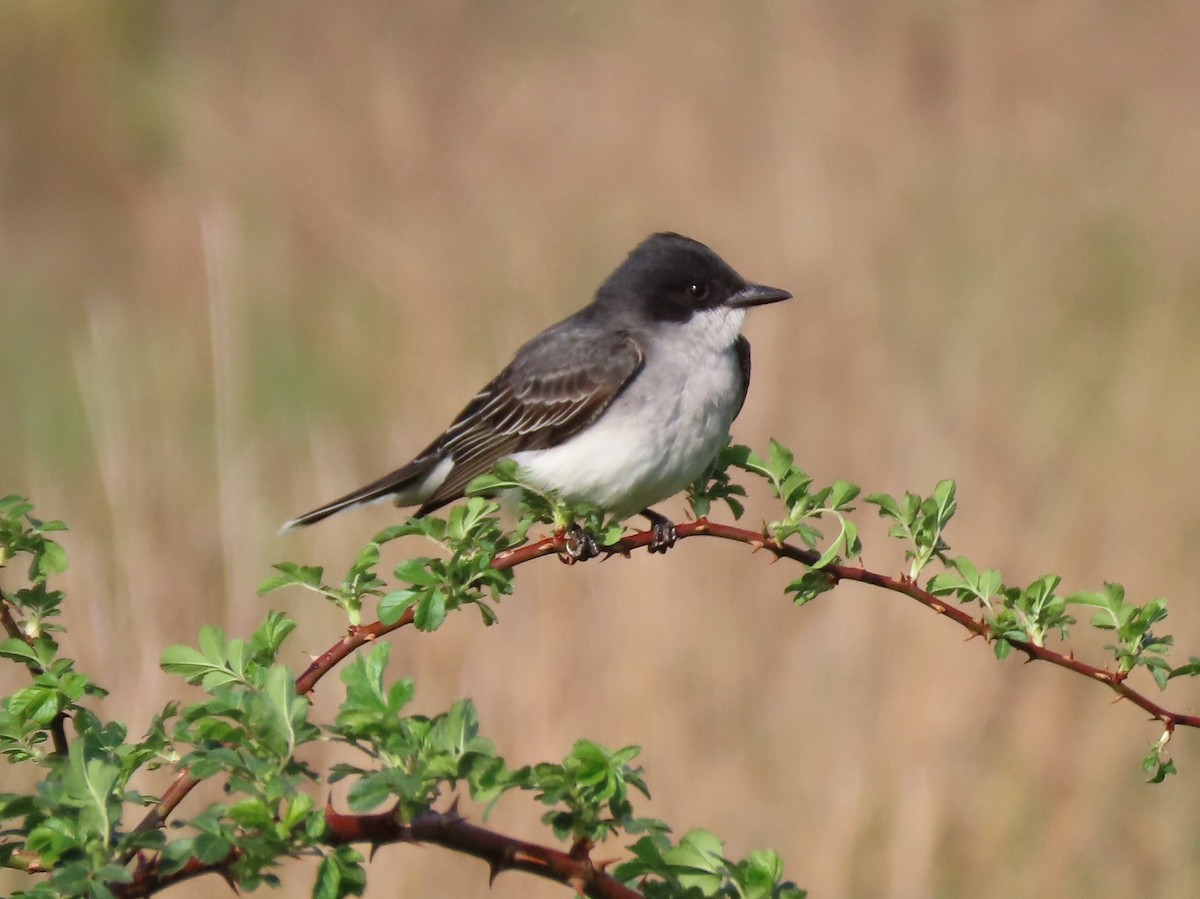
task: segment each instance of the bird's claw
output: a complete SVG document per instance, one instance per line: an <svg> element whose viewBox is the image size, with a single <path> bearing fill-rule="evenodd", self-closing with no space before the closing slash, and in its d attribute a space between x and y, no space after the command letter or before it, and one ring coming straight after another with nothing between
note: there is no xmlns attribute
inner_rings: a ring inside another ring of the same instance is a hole
<svg viewBox="0 0 1200 899"><path fill-rule="evenodd" d="M586 561L599 555L600 549L594 537L579 524L574 524L562 533L563 548L561 556L564 563L569 564Z"/></svg>
<svg viewBox="0 0 1200 899"><path fill-rule="evenodd" d="M665 553L674 546L677 541L677 532L674 523L664 518L653 522L651 528L652 537L647 550L651 553Z"/></svg>

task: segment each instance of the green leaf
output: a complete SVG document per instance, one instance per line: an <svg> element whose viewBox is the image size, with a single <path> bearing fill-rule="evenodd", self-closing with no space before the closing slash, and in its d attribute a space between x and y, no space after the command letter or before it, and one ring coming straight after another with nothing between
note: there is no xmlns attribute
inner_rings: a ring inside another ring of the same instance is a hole
<svg viewBox="0 0 1200 899"><path fill-rule="evenodd" d="M794 594L794 601L796 605L801 606L811 601L821 594L830 590L835 586L835 581L826 573L818 569L814 569L807 572L800 578L791 582L784 588L786 593Z"/></svg>
<svg viewBox="0 0 1200 899"><path fill-rule="evenodd" d="M225 634L221 628L213 626L205 626L200 629L198 640L200 649L205 658L215 663L224 663L227 659L227 652Z"/></svg>
<svg viewBox="0 0 1200 899"><path fill-rule="evenodd" d="M394 573L396 578L418 586L434 586L442 583L442 577L429 569L436 564L436 560L426 557L419 557L406 560L397 565Z"/></svg>
<svg viewBox="0 0 1200 899"><path fill-rule="evenodd" d="M937 507L936 521L939 529L943 529L953 516L957 508L956 493L956 483L952 480L942 480L936 485L933 496Z"/></svg>
<svg viewBox="0 0 1200 899"><path fill-rule="evenodd" d="M319 866L312 893L313 899L341 899L346 896L362 896L365 889L366 875L363 866L363 856L351 846L344 845L337 847L323 858Z"/></svg>
<svg viewBox="0 0 1200 899"><path fill-rule="evenodd" d="M290 755L297 742L296 726L298 717L302 722L305 718L308 705L305 699L296 695L295 682L289 670L284 665L276 665L268 670L262 695L267 700L263 708L270 711L259 721L266 725L267 731L277 739L281 755Z"/></svg>
<svg viewBox="0 0 1200 899"><path fill-rule="evenodd" d="M47 539L43 543L37 565L38 572L43 579L57 573L65 572L68 567L68 560L66 552L57 542Z"/></svg>
<svg viewBox="0 0 1200 899"><path fill-rule="evenodd" d="M377 543L371 542L361 548L357 557L350 569L350 574L360 573L368 570L378 563L380 558L380 548Z"/></svg>
<svg viewBox="0 0 1200 899"><path fill-rule="evenodd" d="M279 611L271 611L262 625L254 631L250 644L257 664L267 666L274 662L285 639L297 626L297 622Z"/></svg>
<svg viewBox="0 0 1200 899"><path fill-rule="evenodd" d="M675 869L679 883L686 889L698 888L705 895L715 894L721 888L724 869L723 847L719 839L709 831L696 829L686 833L677 846L664 853L664 860Z"/></svg>
<svg viewBox="0 0 1200 899"><path fill-rule="evenodd" d="M87 831L99 835L103 845L108 845L112 837L112 829L119 812L119 805L113 803L113 794L120 772L119 766L98 755L92 755L85 746L85 740L77 739L70 744L68 751L68 764L63 780L63 803L79 810L81 826Z"/></svg>
<svg viewBox="0 0 1200 899"><path fill-rule="evenodd" d="M229 854L233 847L229 838L220 835L207 833L198 834L193 843L193 853L197 860L204 864L215 864L225 859Z"/></svg>
<svg viewBox="0 0 1200 899"><path fill-rule="evenodd" d="M861 488L857 485L841 479L833 483L828 502L833 509L842 509L860 494Z"/></svg>
<svg viewBox="0 0 1200 899"><path fill-rule="evenodd" d="M769 451L766 466L767 472L775 482L781 482L786 478L793 465L794 457L791 451L781 443L772 438L769 442Z"/></svg>
<svg viewBox="0 0 1200 899"><path fill-rule="evenodd" d="M380 621L386 625L391 625L398 621L404 614L416 601L421 594L414 590L405 589L391 592L386 595L380 600L377 611Z"/></svg>
<svg viewBox="0 0 1200 899"><path fill-rule="evenodd" d="M22 639L14 637L0 642L0 657L7 658L41 667L41 662L35 649Z"/></svg>
<svg viewBox="0 0 1200 899"><path fill-rule="evenodd" d="M1192 677L1200 675L1200 657L1191 656L1188 663L1172 669L1169 674L1169 678L1173 678L1181 676L1187 676Z"/></svg>
<svg viewBox="0 0 1200 899"><path fill-rule="evenodd" d="M262 596L287 585L298 585L313 589L320 589L323 576L323 568L318 566L301 566L295 563L285 562L272 565L281 575L264 580L258 589L258 595Z"/></svg>
<svg viewBox="0 0 1200 899"><path fill-rule="evenodd" d="M446 618L446 595L441 589L431 589L423 592L420 596L414 618L414 623L420 631L433 631L439 628Z"/></svg>
<svg viewBox="0 0 1200 899"><path fill-rule="evenodd" d="M196 683L211 672L227 677L226 682L233 680L221 666L216 665L203 654L189 646L176 645L165 648L160 658L160 667L166 672L183 676L190 683Z"/></svg>
<svg viewBox="0 0 1200 899"><path fill-rule="evenodd" d="M896 499L890 495L885 493L873 493L865 497L865 502L878 506L881 517L885 517L900 520L902 517L900 506Z"/></svg>

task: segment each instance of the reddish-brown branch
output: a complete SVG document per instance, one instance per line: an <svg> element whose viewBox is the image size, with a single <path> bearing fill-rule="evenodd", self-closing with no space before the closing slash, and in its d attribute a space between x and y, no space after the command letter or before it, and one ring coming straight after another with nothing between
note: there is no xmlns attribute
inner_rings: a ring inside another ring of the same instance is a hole
<svg viewBox="0 0 1200 899"><path fill-rule="evenodd" d="M205 875L215 873L226 877L225 873L241 854L240 849L234 848L222 859L216 862L204 862L194 857L185 862L180 868L170 873L161 873L161 856L139 856L139 862L133 871L132 878L128 883L108 885L113 895L122 899L139 899L151 896L171 886Z"/></svg>
<svg viewBox="0 0 1200 899"><path fill-rule="evenodd" d="M1073 656L1024 640L1007 638L1010 643L1030 660L1044 661L1103 683L1120 696L1146 711L1169 731L1178 726L1200 728L1200 716L1169 710L1129 685L1124 674L1078 660ZM986 622L973 617L963 610L922 589L915 583L903 577L890 577L853 566L830 564L823 569L834 581L853 580L908 596L951 620L973 634L991 640ZM755 531L700 520L677 526L679 538L705 534L765 548L778 556L790 558L811 566L820 556L814 551L779 543ZM625 540L636 540L636 545L644 545L649 542L650 534L637 534Z"/></svg>
<svg viewBox="0 0 1200 899"><path fill-rule="evenodd" d="M359 815L341 815L330 804L325 811L332 844L366 842L374 846L399 842L430 843L482 859L489 864L491 880L504 870L519 870L568 885L581 894L599 899L640 899L640 895L604 873L603 866L591 861L588 843L578 844L569 852L519 840L469 823L453 809L447 813L428 811L409 823L402 823L394 812Z"/></svg>
<svg viewBox="0 0 1200 899"><path fill-rule="evenodd" d="M489 860L494 873L507 868L526 870L573 885L584 864L576 859L574 868L563 867L562 859L574 856L509 839L445 815L434 815L417 837L419 821L400 826L391 816L340 816L330 809L329 813L347 833L357 827L362 835L346 839L365 839L372 842L422 841L435 843ZM1200 716L1169 710L1128 685L1124 675L1028 641L1009 638L1009 642L1031 660L1044 661L1098 681L1151 715L1169 732L1178 726L1200 728ZM834 584L843 580L856 581L908 596L955 623L972 634L991 640L987 623L923 589L906 577L891 577L850 565L830 564L822 568ZM779 542L760 532L701 519L676 525L679 540L703 535L741 543L811 567L821 557L817 551ZM311 691L322 677L357 648L413 622L414 610L410 609L393 624L374 623L350 628L345 636L314 660L296 682L297 692L302 695ZM564 553L564 540L552 535L498 555L492 566L505 571L537 558ZM198 782L183 769L152 811L137 827L141 830L158 827ZM650 530L627 535L608 549L610 555L624 555L649 545L655 537ZM396 836L377 840L367 832L373 827L394 830ZM588 895L638 895L616 884L622 892L595 892ZM492 853L503 850L505 863L497 867Z"/></svg>
<svg viewBox="0 0 1200 899"><path fill-rule="evenodd" d="M2 591L0 591L0 623L10 638L24 640L27 644L32 645L32 641L23 632L13 616L9 605L9 601L5 598Z"/></svg>
<svg viewBox="0 0 1200 899"><path fill-rule="evenodd" d="M319 680L339 662L356 649L388 633L413 623L415 611L413 607L409 607L395 623L387 624L377 621L370 624L351 627L345 636L321 655L312 661L306 670L296 681L296 690L298 695L304 695L312 691Z"/></svg>

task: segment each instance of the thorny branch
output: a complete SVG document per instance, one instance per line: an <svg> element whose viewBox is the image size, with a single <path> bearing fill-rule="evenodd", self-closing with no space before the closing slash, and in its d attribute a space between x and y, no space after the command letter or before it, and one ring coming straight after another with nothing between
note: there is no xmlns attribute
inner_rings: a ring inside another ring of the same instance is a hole
<svg viewBox="0 0 1200 899"><path fill-rule="evenodd" d="M469 824L454 812L431 812L408 824L397 822L391 814L343 816L329 808L326 816L336 842L368 841L373 845L395 842L428 842L488 860L494 877L501 869L522 870L571 885L591 896L638 896L606 875L588 858L588 847L577 846L569 853L527 843ZM1126 674L1080 661L1073 656L1022 639L1006 638L1031 661L1043 661L1096 680L1161 722L1168 735L1177 726L1200 728L1200 716L1169 710L1126 683ZM987 623L927 591L905 576L890 576L845 564L828 564L821 569L834 584L844 580L855 581L905 595L958 624L973 635L992 640ZM676 525L678 539L709 536L737 542L810 567L821 558L817 551L777 541L761 532L700 519ZM345 636L314 660L296 682L297 694L310 693L322 677L357 648L414 622L412 607L392 625L379 622L349 628ZM503 571L547 555L566 557L564 536L556 534L497 555L492 566ZM160 826L184 797L200 782L184 769L137 828L143 830ZM610 557L646 547L655 539L652 531L634 533L605 548ZM221 861L202 870L192 866L183 877L221 870ZM152 893L151 876L142 876L138 881Z"/></svg>

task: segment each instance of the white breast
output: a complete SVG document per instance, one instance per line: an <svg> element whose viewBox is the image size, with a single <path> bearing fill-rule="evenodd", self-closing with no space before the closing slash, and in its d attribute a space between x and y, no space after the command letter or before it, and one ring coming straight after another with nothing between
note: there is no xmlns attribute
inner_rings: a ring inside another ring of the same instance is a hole
<svg viewBox="0 0 1200 899"><path fill-rule="evenodd" d="M533 481L572 500L591 502L623 518L679 492L703 472L727 440L731 423L742 400L741 374L734 345L745 311L722 309L697 314L685 325L669 324L671 339L654 341L648 346L645 365L633 382L593 425L555 448L519 452L512 457Z"/></svg>

